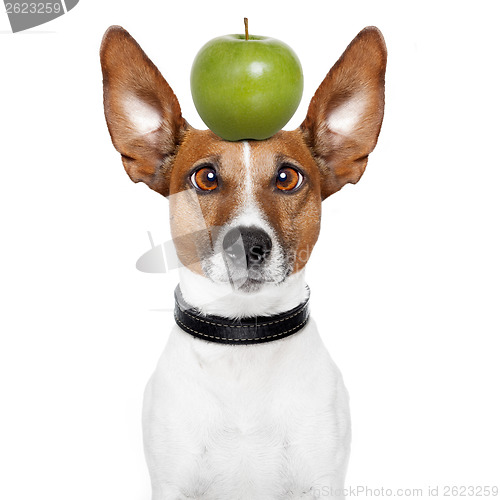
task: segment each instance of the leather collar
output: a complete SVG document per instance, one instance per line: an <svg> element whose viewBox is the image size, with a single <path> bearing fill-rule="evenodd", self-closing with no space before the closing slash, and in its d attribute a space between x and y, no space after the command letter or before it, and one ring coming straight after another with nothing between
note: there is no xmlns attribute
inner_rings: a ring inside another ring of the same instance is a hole
<svg viewBox="0 0 500 500"><path fill-rule="evenodd" d="M253 344L269 342L287 337L301 330L309 320L309 297L296 307L286 312L270 316L263 316L231 320L220 316L210 315L204 315L185 301L178 285L175 291L175 308L174 315L176 323L181 329L195 337L216 343L233 344Z"/></svg>

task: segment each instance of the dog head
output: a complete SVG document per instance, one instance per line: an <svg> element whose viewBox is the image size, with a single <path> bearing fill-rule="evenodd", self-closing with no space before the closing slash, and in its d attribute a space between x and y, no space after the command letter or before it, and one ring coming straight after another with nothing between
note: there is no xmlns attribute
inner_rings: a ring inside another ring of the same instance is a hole
<svg viewBox="0 0 500 500"><path fill-rule="evenodd" d="M255 291L267 282L280 283L305 266L319 234L322 201L348 183L356 183L364 172L369 156L376 144L384 114L384 81L387 55L384 40L378 29L371 27L360 32L327 75L312 99L305 119L297 130L280 132L265 141L225 141L208 130L195 130L183 118L178 100L168 84L134 39L122 27L111 27L104 36L101 48L105 115L113 144L120 153L127 173L134 182L143 182L162 195L170 198L171 228L179 259L183 265L215 282L231 282L244 292Z"/></svg>

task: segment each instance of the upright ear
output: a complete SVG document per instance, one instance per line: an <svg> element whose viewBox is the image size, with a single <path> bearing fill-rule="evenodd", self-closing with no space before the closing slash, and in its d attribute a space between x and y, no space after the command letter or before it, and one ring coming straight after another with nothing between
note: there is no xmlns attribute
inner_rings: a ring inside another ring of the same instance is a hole
<svg viewBox="0 0 500 500"><path fill-rule="evenodd" d="M387 52L382 33L376 27L367 27L359 33L327 75L311 101L306 118L300 127L304 135L305 140L318 164L322 175L322 195L323 199L342 188L347 183L356 183L364 172L369 154L375 147L381 126L384 112L384 93Z"/></svg>
<svg viewBox="0 0 500 500"><path fill-rule="evenodd" d="M128 174L134 182L145 182L149 187L165 196L168 195L171 166L179 145L189 126L182 116L178 101L172 90L159 71L128 32L118 26L112 26L106 32L103 38L100 54L103 75L105 116L113 144L121 154L123 163Z"/></svg>

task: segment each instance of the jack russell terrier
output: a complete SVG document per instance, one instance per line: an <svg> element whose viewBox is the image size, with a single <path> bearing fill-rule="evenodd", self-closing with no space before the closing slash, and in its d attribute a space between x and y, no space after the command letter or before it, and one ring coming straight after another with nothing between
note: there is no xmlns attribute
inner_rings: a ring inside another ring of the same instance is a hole
<svg viewBox="0 0 500 500"><path fill-rule="evenodd" d="M180 263L180 282L175 294L175 325L157 367L145 390L143 420L145 452L152 482L152 500L264 500L342 497L350 444L350 424L348 397L341 375L327 351L308 312L309 291L303 270L320 231L321 202L348 183L356 183L364 172L369 154L376 145L384 113L384 86L387 52L380 30L370 26L359 33L327 75L310 102L306 118L297 130L279 132L267 140L227 142L208 130L194 130L182 116L179 102L165 79L127 31L114 25L105 33L101 48L105 114L111 138L132 181L142 182L169 199L171 231Z"/></svg>

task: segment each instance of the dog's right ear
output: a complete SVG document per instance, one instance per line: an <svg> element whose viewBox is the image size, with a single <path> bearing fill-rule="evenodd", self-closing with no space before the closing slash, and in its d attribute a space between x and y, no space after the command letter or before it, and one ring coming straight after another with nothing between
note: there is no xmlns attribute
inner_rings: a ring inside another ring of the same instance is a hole
<svg viewBox="0 0 500 500"><path fill-rule="evenodd" d="M105 116L113 144L121 154L123 163L128 174L134 182L144 182L152 189L167 197L169 189L171 167L179 145L189 126L182 116L180 106L174 93L159 71L128 32L119 26L112 26L106 32L102 41L100 54L103 76Z"/></svg>

